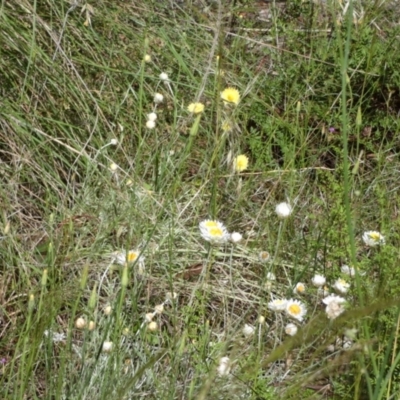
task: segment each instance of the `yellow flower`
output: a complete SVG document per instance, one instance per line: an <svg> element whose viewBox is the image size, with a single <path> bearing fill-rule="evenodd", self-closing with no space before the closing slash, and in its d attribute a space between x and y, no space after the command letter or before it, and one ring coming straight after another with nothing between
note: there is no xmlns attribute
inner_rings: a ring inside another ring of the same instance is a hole
<svg viewBox="0 0 400 400"><path fill-rule="evenodd" d="M188 111L192 113L196 114L200 113L204 111L204 104L200 103L201 102L197 102L195 103L191 103L188 107Z"/></svg>
<svg viewBox="0 0 400 400"><path fill-rule="evenodd" d="M240 172L241 172L247 169L248 165L248 157L245 155L238 155L234 160L234 167L235 171Z"/></svg>
<svg viewBox="0 0 400 400"><path fill-rule="evenodd" d="M240 100L240 94L238 90L234 88L228 87L230 88L227 88L223 91L221 93L221 97L224 102L231 103L238 105L238 104Z"/></svg>

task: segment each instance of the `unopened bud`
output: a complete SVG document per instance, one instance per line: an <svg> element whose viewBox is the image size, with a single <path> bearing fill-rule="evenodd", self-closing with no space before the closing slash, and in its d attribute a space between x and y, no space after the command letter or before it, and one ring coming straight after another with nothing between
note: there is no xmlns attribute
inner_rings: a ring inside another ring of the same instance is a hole
<svg viewBox="0 0 400 400"><path fill-rule="evenodd" d="M148 329L149 330L153 332L157 330L158 328L157 322L153 321L149 323L147 327Z"/></svg>
<svg viewBox="0 0 400 400"><path fill-rule="evenodd" d="M84 318L80 317L76 319L75 323L75 327L78 329L84 329L86 325L86 322Z"/></svg>

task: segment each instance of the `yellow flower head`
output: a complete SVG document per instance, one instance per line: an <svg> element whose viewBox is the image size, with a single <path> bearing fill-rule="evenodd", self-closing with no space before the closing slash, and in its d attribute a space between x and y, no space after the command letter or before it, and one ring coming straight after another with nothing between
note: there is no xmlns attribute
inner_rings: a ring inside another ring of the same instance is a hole
<svg viewBox="0 0 400 400"><path fill-rule="evenodd" d="M228 87L230 88L227 88L221 92L221 97L224 102L233 104L238 105L238 104L240 100L240 94L238 90L234 88Z"/></svg>
<svg viewBox="0 0 400 400"><path fill-rule="evenodd" d="M240 172L241 172L247 169L248 165L248 157L245 155L238 155L234 160L234 167L235 171Z"/></svg>
<svg viewBox="0 0 400 400"><path fill-rule="evenodd" d="M188 107L188 111L194 114L196 114L200 113L204 111L204 104L200 103L201 102L197 102L195 103L191 103Z"/></svg>

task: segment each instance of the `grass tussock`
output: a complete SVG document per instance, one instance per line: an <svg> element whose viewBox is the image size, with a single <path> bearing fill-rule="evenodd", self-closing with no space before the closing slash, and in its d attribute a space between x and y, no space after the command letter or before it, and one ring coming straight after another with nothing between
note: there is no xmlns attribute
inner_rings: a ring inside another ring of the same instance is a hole
<svg viewBox="0 0 400 400"><path fill-rule="evenodd" d="M400 293L397 270L400 244L398 215L399 93L398 11L395 2L290 1L281 3L246 0L227 2L188 1L73 2L21 0L1 3L0 196L1 202L0 271L0 399L275 399L397 399L400 391L398 346Z"/></svg>

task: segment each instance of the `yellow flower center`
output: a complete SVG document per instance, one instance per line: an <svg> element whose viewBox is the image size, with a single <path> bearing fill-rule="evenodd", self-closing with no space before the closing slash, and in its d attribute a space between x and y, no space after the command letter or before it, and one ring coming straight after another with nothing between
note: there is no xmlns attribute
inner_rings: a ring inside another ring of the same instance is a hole
<svg viewBox="0 0 400 400"><path fill-rule="evenodd" d="M216 227L214 227L210 229L209 232L211 236L215 236L219 237L223 236L223 232L220 228Z"/></svg>
<svg viewBox="0 0 400 400"><path fill-rule="evenodd" d="M128 254L127 261L130 263L134 262L137 258L138 257L138 253L133 251L130 251Z"/></svg>
<svg viewBox="0 0 400 400"><path fill-rule="evenodd" d="M380 239L380 234L377 232L373 232L369 234L370 238L374 240L375 241L381 240Z"/></svg>
<svg viewBox="0 0 400 400"><path fill-rule="evenodd" d="M217 222L213 221L206 221L204 225L208 228L213 228L218 226Z"/></svg>
<svg viewBox="0 0 400 400"><path fill-rule="evenodd" d="M293 305L290 305L288 309L290 313L290 314L297 315L301 313L301 308L300 306L296 304L291 304Z"/></svg>
<svg viewBox="0 0 400 400"><path fill-rule="evenodd" d="M304 285L298 285L297 287L297 291L300 292L304 292L305 290L305 289Z"/></svg>

